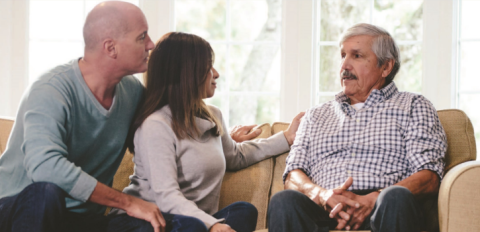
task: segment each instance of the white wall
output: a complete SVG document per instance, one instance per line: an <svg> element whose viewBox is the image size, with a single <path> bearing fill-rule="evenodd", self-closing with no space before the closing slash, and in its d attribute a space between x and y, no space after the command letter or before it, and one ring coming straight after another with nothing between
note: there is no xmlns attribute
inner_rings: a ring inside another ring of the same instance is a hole
<svg viewBox="0 0 480 232"><path fill-rule="evenodd" d="M28 84L28 0L0 0L0 27L2 31L0 38L0 115L7 116L14 116L18 107L22 93Z"/></svg>

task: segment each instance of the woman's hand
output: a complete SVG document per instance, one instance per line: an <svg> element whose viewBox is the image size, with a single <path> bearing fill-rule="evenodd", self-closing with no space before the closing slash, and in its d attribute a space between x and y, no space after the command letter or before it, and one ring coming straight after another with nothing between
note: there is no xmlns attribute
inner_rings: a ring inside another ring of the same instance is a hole
<svg viewBox="0 0 480 232"><path fill-rule="evenodd" d="M256 125L251 125L247 126L237 125L232 128L230 132L230 135L233 140L238 143L243 142L243 141L252 139L256 137L261 134L262 130L260 129L252 130Z"/></svg>
<svg viewBox="0 0 480 232"><path fill-rule="evenodd" d="M210 229L210 232L234 232L236 231L232 229L229 225L220 223L218 223L214 224Z"/></svg>
<svg viewBox="0 0 480 232"><path fill-rule="evenodd" d="M288 142L288 143L290 147L293 143L295 139L296 135L296 133L300 124L301 120L305 113L306 112L300 112L300 113L296 115L290 124L286 131L284 131L284 134Z"/></svg>

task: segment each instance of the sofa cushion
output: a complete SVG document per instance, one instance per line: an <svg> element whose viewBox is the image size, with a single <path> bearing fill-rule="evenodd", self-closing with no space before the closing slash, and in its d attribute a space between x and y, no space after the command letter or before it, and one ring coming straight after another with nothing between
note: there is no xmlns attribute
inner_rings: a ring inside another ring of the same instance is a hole
<svg viewBox="0 0 480 232"><path fill-rule="evenodd" d="M134 170L133 154L131 153L127 150L117 171L114 177L113 183L112 187L117 190L122 192L124 188L128 186L130 182L129 177L129 176L133 174Z"/></svg>
<svg viewBox="0 0 480 232"><path fill-rule="evenodd" d="M14 121L13 119L5 118L0 118L0 156L5 151L7 142L12 128L14 123Z"/></svg>
<svg viewBox="0 0 480 232"><path fill-rule="evenodd" d="M447 110L439 110L438 115L442 125L443 126L447 136L448 147L447 148L447 153L445 159L446 164L445 169L445 173L453 167L461 163L468 161L475 160L476 158L476 148L473 127L467 115L463 111L455 109L449 109Z"/></svg>
<svg viewBox="0 0 480 232"><path fill-rule="evenodd" d="M274 162L272 158L260 162L249 167L235 172L226 172L223 181L221 189L220 197L219 210L235 202L240 201L250 202L252 204L257 208L258 212L257 226L256 229L262 229L266 228L266 215L269 201L268 194L270 191L273 175L272 173ZM264 124L256 127L262 129L262 133L256 138L267 138L271 136L271 128L269 124Z"/></svg>
<svg viewBox="0 0 480 232"><path fill-rule="evenodd" d="M289 153L290 152L287 152L275 158L275 165L273 174L273 178L272 187L269 198L270 198L275 194L280 191L284 189L283 178L282 178L286 165L286 159ZM272 134L275 134L281 131L285 131L288 127L290 123L276 122L272 125Z"/></svg>

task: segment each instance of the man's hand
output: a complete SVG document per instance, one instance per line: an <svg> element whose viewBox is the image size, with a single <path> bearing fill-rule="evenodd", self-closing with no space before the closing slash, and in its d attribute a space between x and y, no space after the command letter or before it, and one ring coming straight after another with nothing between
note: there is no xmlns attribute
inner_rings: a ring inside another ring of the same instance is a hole
<svg viewBox="0 0 480 232"><path fill-rule="evenodd" d="M356 230L362 225L364 221L370 214L374 207L377 198L379 194L378 192L373 192L369 194L363 196L361 195L357 195L349 191L342 189L335 189L333 191L335 195L341 195L353 200L359 203L360 207L353 209L353 213L350 219L344 229L351 230ZM337 229L343 229L343 227L341 228L338 224ZM349 211L350 209L346 210Z"/></svg>
<svg viewBox="0 0 480 232"><path fill-rule="evenodd" d="M337 229L338 228L342 229L348 224L346 223L350 220L354 210L360 207L360 204L354 200L344 196L341 196L341 194L335 194L335 191L341 189L339 190L345 191L353 184L353 180L350 176L343 184L335 189L327 190L320 192L319 196L321 204L329 214L330 218L336 218L338 223Z"/></svg>
<svg viewBox="0 0 480 232"><path fill-rule="evenodd" d="M296 135L296 133L300 124L301 120L305 113L306 112L300 112L300 113L296 115L290 124L286 131L284 131L284 134L290 146L292 145L295 139Z"/></svg>
<svg viewBox="0 0 480 232"><path fill-rule="evenodd" d="M130 196L131 200L129 205L125 209L128 215L130 216L150 222L155 232L164 232L165 230L166 223L161 212L155 203L147 202L138 198L132 197Z"/></svg>
<svg viewBox="0 0 480 232"><path fill-rule="evenodd" d="M239 125L235 126L231 129L230 134L231 138L238 143L243 142L243 141L252 139L259 135L262 131L261 129L251 130L257 125L252 125L246 126Z"/></svg>
<svg viewBox="0 0 480 232"><path fill-rule="evenodd" d="M349 177L343 185L333 190L333 195L342 195L346 197L359 203L359 207L354 208L352 207L346 207L346 213L351 216L350 220L345 220L345 217L339 217L335 215L340 212L340 207L333 209L330 213L330 217L332 218L336 217L337 220L338 224L336 228L339 230L344 228L348 230L352 229L356 230L362 225L364 221L370 214L375 204L376 200L378 196L378 192L373 192L367 195L363 196L357 195L347 190L353 183L353 178Z"/></svg>
<svg viewBox="0 0 480 232"><path fill-rule="evenodd" d="M211 227L209 231L212 232L234 232L236 231L232 229L229 225L220 223L217 223L215 224Z"/></svg>
<svg viewBox="0 0 480 232"><path fill-rule="evenodd" d="M89 201L102 205L113 207L125 210L128 215L136 218L145 220L151 223L153 227L155 232L164 232L165 230L166 223L159 209L156 204L149 202L143 200L120 192L111 188L100 182L97 182L97 184L89 199Z"/></svg>

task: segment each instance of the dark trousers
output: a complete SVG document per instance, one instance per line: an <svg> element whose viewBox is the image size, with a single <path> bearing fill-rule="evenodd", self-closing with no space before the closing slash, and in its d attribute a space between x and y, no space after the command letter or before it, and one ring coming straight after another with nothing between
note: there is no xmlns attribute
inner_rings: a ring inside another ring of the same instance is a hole
<svg viewBox="0 0 480 232"><path fill-rule="evenodd" d="M303 231L308 232L327 232L335 228L337 224L336 220L329 218L328 213L302 193L292 190L285 190L274 195L271 200L268 211L268 222L269 232L299 232ZM374 207L370 215L364 222L360 229L369 230L376 232L420 232L423 224L422 217L423 216L421 208L417 201L409 190L403 187L397 186L392 186L383 190L378 197Z"/></svg>
<svg viewBox="0 0 480 232"><path fill-rule="evenodd" d="M256 209L252 204L245 202L236 202L226 207L212 216L218 219L222 218L226 220L222 223L226 223L233 229L238 232L250 232L255 230L258 214ZM171 232L185 232L189 231L196 232L207 232L208 230L203 222L196 218L180 215L166 214L165 212L164 217L167 223L166 231ZM148 222L130 217L126 214L122 214L114 217L110 222L109 231L124 232L153 232L153 228ZM135 229L132 225L136 225Z"/></svg>
<svg viewBox="0 0 480 232"><path fill-rule="evenodd" d="M51 183L39 182L27 186L23 191L16 195L11 197L7 197L0 199L0 231L5 232L44 232L42 231L55 232L65 231L66 222L65 224L67 210L65 204L65 192L57 186Z"/></svg>
<svg viewBox="0 0 480 232"><path fill-rule="evenodd" d="M63 232L67 231L72 232L103 232L107 231L124 232L130 231L141 232L154 231L150 223L146 221L128 216L127 214L116 216L108 216L92 214L82 214L70 212L66 209L65 197L67 194L60 188L54 184L46 182L38 182L28 186L17 195L0 199L0 232ZM257 218L257 210L253 205L243 202L237 202L216 213L214 216L218 218L224 218L226 223L239 232L246 231L253 231L255 227ZM178 231L207 231L207 229L202 221L192 217L162 213L167 223L167 231L177 232Z"/></svg>

